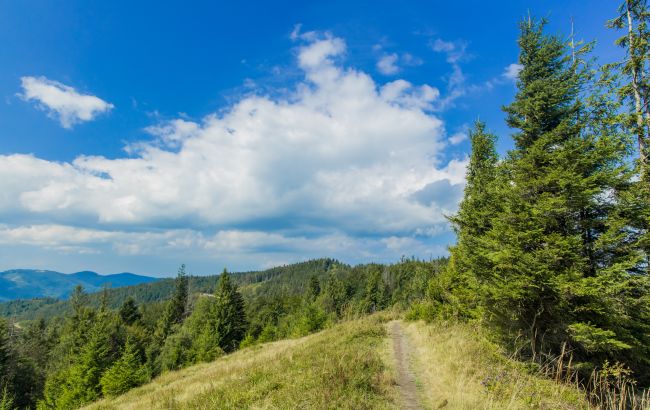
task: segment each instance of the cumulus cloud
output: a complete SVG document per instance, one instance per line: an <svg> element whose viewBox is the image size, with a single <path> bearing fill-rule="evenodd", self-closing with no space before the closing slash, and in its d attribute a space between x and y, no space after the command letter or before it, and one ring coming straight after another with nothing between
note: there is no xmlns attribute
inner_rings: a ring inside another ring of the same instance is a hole
<svg viewBox="0 0 650 410"><path fill-rule="evenodd" d="M518 78L518 76L523 67L521 64L516 63L512 63L506 67L502 75L506 79L515 82Z"/></svg>
<svg viewBox="0 0 650 410"><path fill-rule="evenodd" d="M399 71L399 67L397 66L398 56L395 52L390 54L386 54L381 57L377 63L377 68L379 72L385 75L391 75L395 74Z"/></svg>
<svg viewBox="0 0 650 410"><path fill-rule="evenodd" d="M115 106L93 95L81 94L71 87L48 79L44 77L36 77L26 76L21 78L21 83L23 91L19 96L26 101L30 101L35 102L37 107L47 112L50 117L58 120L63 127L68 129L78 123L92 120L101 114L109 111Z"/></svg>
<svg viewBox="0 0 650 410"><path fill-rule="evenodd" d="M444 253L444 249L429 242L429 236L446 231L445 215L454 211L458 201L457 194L464 183L465 160L443 161L442 150L445 146L443 122L430 111L440 95L437 89L428 85L414 85L401 79L379 86L368 74L340 64L347 48L343 40L326 33L302 34L296 31L297 62L305 77L284 97L248 95L226 109L195 122L181 118L149 127L152 139L129 146L130 157L111 159L99 156L81 156L70 162L55 162L20 154L0 156L0 214L17 222L0 235L37 246L56 244L60 237L87 238L87 243L61 243L65 246L129 254L174 249L198 249L206 255L245 255L253 264L264 260L289 261L309 256L332 256L359 262L409 254L423 256ZM51 233L72 226L82 234ZM49 225L37 225L45 219Z"/></svg>

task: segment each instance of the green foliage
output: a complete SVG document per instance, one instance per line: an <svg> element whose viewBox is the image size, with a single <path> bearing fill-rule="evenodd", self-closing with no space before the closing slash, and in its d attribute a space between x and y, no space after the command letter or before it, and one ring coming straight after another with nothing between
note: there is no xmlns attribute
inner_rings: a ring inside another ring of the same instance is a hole
<svg viewBox="0 0 650 410"><path fill-rule="evenodd" d="M630 349L631 346L616 339L616 333L610 330L604 330L587 323L577 323L567 326L573 340L581 344L583 348L589 352L614 352L625 349Z"/></svg>
<svg viewBox="0 0 650 410"><path fill-rule="evenodd" d="M95 400L101 395L101 386L100 381L102 374L109 366L111 362L110 338L108 318L101 315L89 332L88 339L75 363L65 372L65 386L59 397L55 400L57 408L75 408Z"/></svg>
<svg viewBox="0 0 650 410"><path fill-rule="evenodd" d="M141 319L142 315L135 301L132 297L128 297L124 302L120 308L119 314L122 320L125 324L130 325Z"/></svg>
<svg viewBox="0 0 650 410"><path fill-rule="evenodd" d="M100 381L102 392L105 396L115 396L123 393L146 382L148 378L146 369L141 362L138 352L134 344L129 341L127 341L124 351L121 357L110 366L102 376Z"/></svg>
<svg viewBox="0 0 650 410"><path fill-rule="evenodd" d="M244 301L235 284L231 281L229 273L225 270L221 273L215 294L215 331L219 338L219 346L226 352L230 352L236 349L245 336L246 332L247 324Z"/></svg>
<svg viewBox="0 0 650 410"><path fill-rule="evenodd" d="M362 304L362 310L366 313L372 313L376 311L384 309L388 305L389 299L388 289L382 277L382 267L377 265L372 265L368 267L369 273L367 274L367 278L364 298Z"/></svg>
<svg viewBox="0 0 650 410"><path fill-rule="evenodd" d="M321 289L320 283L317 277L316 276L312 276L310 277L309 286L309 293L311 297L315 299L316 298L320 295Z"/></svg>
<svg viewBox="0 0 650 410"><path fill-rule="evenodd" d="M159 359L162 370L176 370L184 366L189 363L193 363L192 346L192 337L185 327L179 327L167 337L162 348Z"/></svg>
<svg viewBox="0 0 650 410"><path fill-rule="evenodd" d="M291 336L296 337L304 336L320 330L324 328L328 319L327 315L320 305L316 303L310 303L305 305L301 312L298 315L295 321Z"/></svg>
<svg viewBox="0 0 650 410"><path fill-rule="evenodd" d="M583 58L590 50L588 46L570 53L561 39L544 33L544 23L529 19L521 24L518 90L514 102L505 108L508 125L518 131L514 134L515 148L500 162L494 147L496 138L486 132L483 124L477 123L471 133L472 149L464 197L457 214L450 218L458 236L458 244L452 248L449 268L429 281L428 302L411 310L410 316L420 317L432 314L482 320L494 326L503 341L514 346L524 357L535 359L540 354L558 355L568 342L576 360L597 366L609 360L623 363L634 371L642 381L649 372L648 351L649 286L647 274L647 228L649 199L626 159L632 147L629 132L620 120L620 108L612 93L616 84L607 70L597 77Z"/></svg>
<svg viewBox="0 0 650 410"><path fill-rule="evenodd" d="M4 385L2 388L2 392L0 395L0 410L13 410L14 408L14 401L12 396L8 390L8 386Z"/></svg>
<svg viewBox="0 0 650 410"><path fill-rule="evenodd" d="M223 351L220 345L221 338L220 338L217 320L217 301L212 295L199 298L191 315L186 322L187 330L191 336L192 340L192 359L194 362L205 361L210 361L222 355Z"/></svg>

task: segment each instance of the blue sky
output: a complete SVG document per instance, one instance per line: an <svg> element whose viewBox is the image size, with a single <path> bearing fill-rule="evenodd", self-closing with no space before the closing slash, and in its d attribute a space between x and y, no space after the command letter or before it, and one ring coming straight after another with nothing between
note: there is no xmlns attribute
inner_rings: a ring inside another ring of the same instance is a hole
<svg viewBox="0 0 650 410"><path fill-rule="evenodd" d="M195 274L215 273L223 269L255 269L322 256L335 257L350 263L395 261L402 255L426 258L443 255L454 238L443 216L453 212L462 192L468 125L479 117L499 136L499 150L504 153L511 145L500 107L510 101L515 91L517 22L528 13L550 18L549 32L567 35L573 16L578 39L597 40L596 53L603 62L619 58L620 52L612 43L616 35L603 27L616 9L612 1L404 2L256 2L100 2L0 1L0 141L0 269L27 267L72 271L90 269L104 273L126 271L162 276L173 274L182 262Z"/></svg>

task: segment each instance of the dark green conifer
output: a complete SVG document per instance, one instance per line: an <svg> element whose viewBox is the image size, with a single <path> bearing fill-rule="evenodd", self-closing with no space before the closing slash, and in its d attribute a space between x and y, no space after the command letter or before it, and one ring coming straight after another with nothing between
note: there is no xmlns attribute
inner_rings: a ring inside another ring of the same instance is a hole
<svg viewBox="0 0 650 410"><path fill-rule="evenodd" d="M124 302L120 308L119 314L122 320L125 324L130 325L140 320L142 315L135 301L132 297L128 297Z"/></svg>
<svg viewBox="0 0 650 410"><path fill-rule="evenodd" d="M244 301L236 286L232 281L228 273L225 269L220 276L215 293L216 304L215 308L216 324L216 332L219 334L220 346L225 352L230 352L236 349L245 336L247 325Z"/></svg>

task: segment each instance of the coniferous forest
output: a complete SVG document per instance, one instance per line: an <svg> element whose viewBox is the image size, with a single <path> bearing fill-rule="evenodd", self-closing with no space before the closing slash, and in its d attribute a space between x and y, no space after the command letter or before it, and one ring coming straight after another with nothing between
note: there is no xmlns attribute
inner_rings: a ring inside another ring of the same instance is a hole
<svg viewBox="0 0 650 410"><path fill-rule="evenodd" d="M570 374L598 406L599 389L626 389L640 393L650 385L650 8L645 0L625 0L604 24L621 35L617 42L626 58L616 63L600 64L590 42L579 42L571 36L548 33L545 20L528 16L519 23L519 71L514 101L503 107L508 125L512 130L513 149L501 156L497 151L497 136L490 132L490 124L477 121L470 132L471 150L463 199L456 214L447 216L458 238L448 258L425 261L407 258L391 265L374 264L351 266L327 258L258 272L223 274L207 278L192 277L181 266L176 279L88 294L76 287L68 301L40 300L13 302L2 308L6 318L0 321L0 409L74 409L104 397L114 397L170 371L213 360L247 346L311 334L340 322L388 309L403 313L408 320L468 322L486 328L494 341L515 358L533 368L552 362L559 374Z"/></svg>

